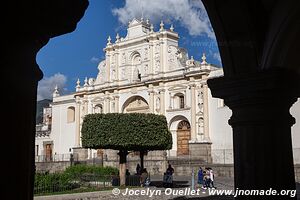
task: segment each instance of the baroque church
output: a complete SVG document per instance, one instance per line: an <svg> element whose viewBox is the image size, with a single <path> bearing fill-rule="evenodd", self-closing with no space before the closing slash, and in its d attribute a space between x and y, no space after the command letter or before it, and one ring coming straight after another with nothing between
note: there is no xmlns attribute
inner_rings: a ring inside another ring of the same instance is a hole
<svg viewBox="0 0 300 200"><path fill-rule="evenodd" d="M98 64L99 74L94 78L86 78L82 81L78 80L76 84L76 92L66 95L60 95L58 88L54 90L51 108L45 110L47 115L43 126L38 128L36 138L36 162L40 159L52 160L57 155L76 155L79 160L87 160L101 157L104 165L117 166L117 151L111 150L97 150L81 148L81 125L85 115L93 113L131 113L135 112L160 114L165 115L173 138L173 145L171 150L149 152L144 161L148 158L157 161L153 164L145 162L145 166L152 172L154 164L160 166L157 172L163 171L166 163L159 160L185 159L202 161L208 163L233 164L232 130L228 123L232 111L224 104L223 100L212 97L206 82L209 78L223 76L222 68L208 63L204 52L200 61L195 60L193 56L189 56L187 50L178 46L179 36L172 25L167 29L162 21L159 30L155 31L153 25L147 20L134 19L128 23L127 36L121 37L117 34L114 41L108 36L106 47L103 49L105 53L105 59ZM292 129L292 134L294 153L294 164L300 164L300 104L299 99L292 108L291 111L297 122ZM127 157L134 160L138 160L137 152L133 152Z"/></svg>

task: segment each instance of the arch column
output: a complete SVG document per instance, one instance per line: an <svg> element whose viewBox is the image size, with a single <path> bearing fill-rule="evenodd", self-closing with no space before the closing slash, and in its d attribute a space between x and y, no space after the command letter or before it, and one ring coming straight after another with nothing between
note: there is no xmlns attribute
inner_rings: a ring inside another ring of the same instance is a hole
<svg viewBox="0 0 300 200"><path fill-rule="evenodd" d="M208 100L208 87L206 83L204 84L203 85L203 112L204 128L204 141L209 142L210 142L209 129L209 117Z"/></svg>
<svg viewBox="0 0 300 200"><path fill-rule="evenodd" d="M228 78L224 77L208 80L208 84L214 97L223 98L233 113L229 121L233 129L234 161L234 170L235 188L244 189L262 189L267 190L271 188L279 190L295 190L295 183L291 136L291 126L295 123L295 119L290 115L289 110L293 103L296 102L300 89L300 78L295 74L282 70L270 70L256 73L241 75L237 77ZM252 199L277 199L275 196L262 196L259 198L255 195ZM249 199L249 196L238 196L237 199ZM285 196L284 199L295 199ZM284 198L280 195L279 200Z"/></svg>

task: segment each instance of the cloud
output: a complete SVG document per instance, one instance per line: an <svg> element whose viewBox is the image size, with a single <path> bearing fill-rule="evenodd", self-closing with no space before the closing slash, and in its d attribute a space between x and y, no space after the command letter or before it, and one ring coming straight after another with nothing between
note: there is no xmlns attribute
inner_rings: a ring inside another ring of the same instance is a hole
<svg viewBox="0 0 300 200"><path fill-rule="evenodd" d="M95 63L99 63L100 59L100 58L93 56L90 60L90 62Z"/></svg>
<svg viewBox="0 0 300 200"><path fill-rule="evenodd" d="M210 23L205 9L201 1L199 0L150 0L152 1L144 0L125 0L125 4L124 7L118 8L113 8L112 13L119 18L118 19L123 25L127 25L129 21L134 18L139 18L143 15L144 19L149 18L152 23L158 23L161 19L169 23L172 22L177 22L182 26L188 29L190 35L195 36L206 34L209 38L216 39Z"/></svg>
<svg viewBox="0 0 300 200"><path fill-rule="evenodd" d="M220 53L219 52L215 52L214 54L213 52L213 58L214 58L220 62L221 64L221 60Z"/></svg>
<svg viewBox="0 0 300 200"><path fill-rule="evenodd" d="M65 85L66 85L67 78L65 75L58 73L54 75L49 77L44 77L40 82L39 80L37 95L37 100L50 99L52 99L52 94L56 85L57 85L59 90L60 94L64 94L66 91Z"/></svg>

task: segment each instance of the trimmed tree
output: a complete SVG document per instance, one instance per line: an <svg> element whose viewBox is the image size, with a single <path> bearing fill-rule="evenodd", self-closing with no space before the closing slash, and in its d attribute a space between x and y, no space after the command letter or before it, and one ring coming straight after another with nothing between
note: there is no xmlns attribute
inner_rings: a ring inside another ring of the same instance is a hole
<svg viewBox="0 0 300 200"><path fill-rule="evenodd" d="M138 113L108 113L106 114L92 114L86 115L83 122L81 131L82 133L82 146L85 148L100 149L98 148L119 150L120 162L119 160L120 168L120 185L125 185L126 158L129 151L139 151L141 158L141 166L143 166L143 157L145 152L153 150L167 150L172 148L172 136L168 128L165 116L161 115Z"/></svg>

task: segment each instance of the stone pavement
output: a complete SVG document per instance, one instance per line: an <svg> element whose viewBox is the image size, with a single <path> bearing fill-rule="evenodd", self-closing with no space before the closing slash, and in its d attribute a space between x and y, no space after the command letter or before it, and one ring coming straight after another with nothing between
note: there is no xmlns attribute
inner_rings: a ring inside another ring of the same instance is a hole
<svg viewBox="0 0 300 200"><path fill-rule="evenodd" d="M137 200L141 199L162 200L194 200L198 199L205 200L233 200L233 196L209 196L208 191L206 190L200 189L198 193L193 194L191 191L191 184L192 182L191 177L174 177L174 188L170 189L162 187L162 176L151 176L152 185L146 188L124 189L121 190L117 189L105 191L82 193L69 194L59 195L45 196L35 197L34 200L101 200L108 200L112 199L121 200ZM217 190L222 189L229 190L233 189L233 178L217 177L214 183L217 189ZM297 187L298 199L300 199L300 185L298 182ZM199 188L195 188L195 191ZM184 195L189 194L191 195ZM205 191L205 193L202 192ZM182 194L179 193L182 192Z"/></svg>

